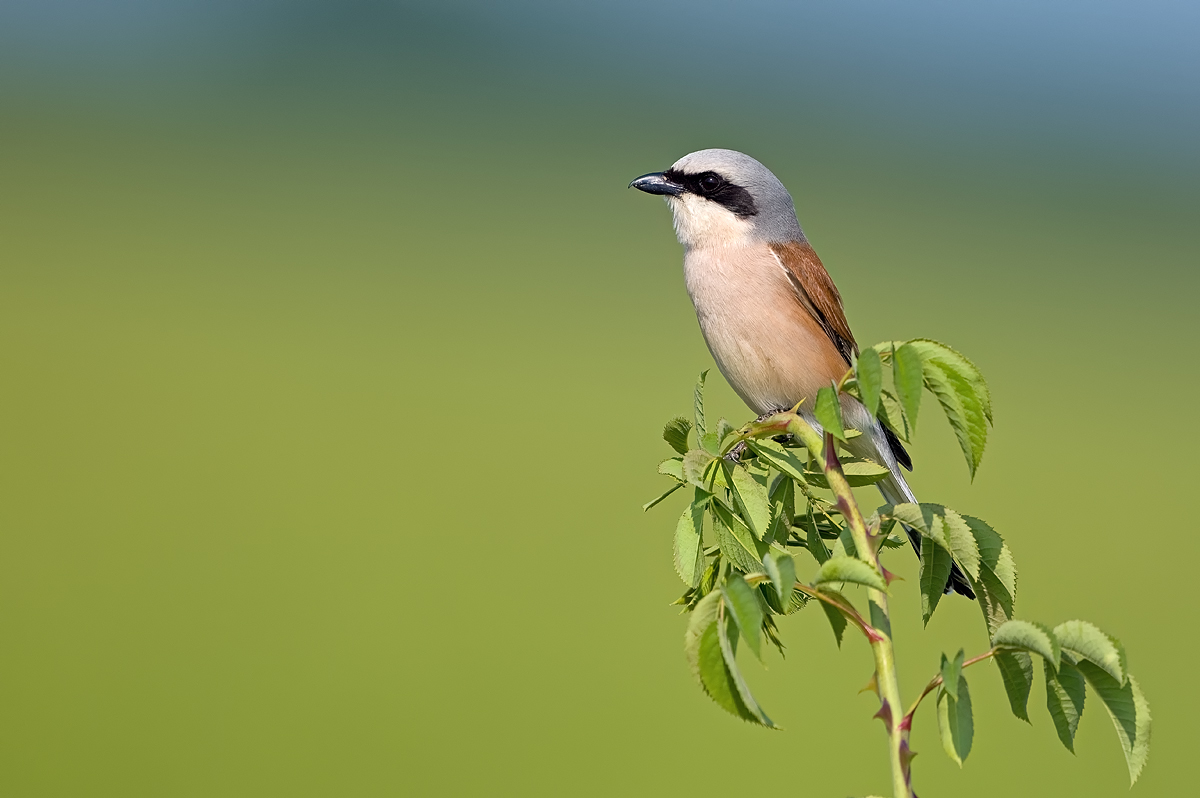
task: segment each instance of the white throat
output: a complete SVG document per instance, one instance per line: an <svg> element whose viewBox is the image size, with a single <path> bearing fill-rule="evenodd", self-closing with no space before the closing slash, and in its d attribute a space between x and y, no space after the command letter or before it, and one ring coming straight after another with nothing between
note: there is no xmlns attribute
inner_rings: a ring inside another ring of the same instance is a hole
<svg viewBox="0 0 1200 798"><path fill-rule="evenodd" d="M715 202L690 194L683 194L676 197L668 197L667 201L672 211L678 240L686 249L731 246L741 246L749 243L753 226L749 219L742 219L726 208Z"/></svg>

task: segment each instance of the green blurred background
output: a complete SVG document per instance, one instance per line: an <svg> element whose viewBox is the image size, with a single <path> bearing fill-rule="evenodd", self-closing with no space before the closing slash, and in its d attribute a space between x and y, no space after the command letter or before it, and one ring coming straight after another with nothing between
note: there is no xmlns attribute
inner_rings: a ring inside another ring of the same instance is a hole
<svg viewBox="0 0 1200 798"><path fill-rule="evenodd" d="M802 613L783 624L789 655L746 670L782 733L754 729L724 714L693 685L684 660L669 540L681 499L643 516L639 506L662 490L660 424L688 408L694 374L711 365L681 281L679 250L663 203L624 188L630 179L701 147L737 147L765 161L793 191L803 226L841 288L859 341L932 336L968 352L990 378L998 412L991 446L973 486L945 424L930 413L915 447L917 493L989 520L1012 544L1021 573L1020 615L1049 622L1084 616L1122 639L1155 712L1154 747L1136 795L1187 793L1196 713L1194 599L1197 358L1194 354L1200 121L1200 13L1184 3L953 4L598 3L5 2L0 9L0 793L11 796L641 795L768 790L843 797L887 790L885 747L868 695L869 651L855 638L838 651L821 613ZM1032 728L1011 717L995 670L972 671L976 745L962 772L941 753L932 713L917 719L915 776L921 795L1124 795L1128 777L1109 719L1090 701L1072 758L1059 744L1035 686ZM893 555L901 681L912 696L946 652L987 646L976 606L951 598L921 631L912 556ZM749 414L717 378L709 409L740 424Z"/></svg>

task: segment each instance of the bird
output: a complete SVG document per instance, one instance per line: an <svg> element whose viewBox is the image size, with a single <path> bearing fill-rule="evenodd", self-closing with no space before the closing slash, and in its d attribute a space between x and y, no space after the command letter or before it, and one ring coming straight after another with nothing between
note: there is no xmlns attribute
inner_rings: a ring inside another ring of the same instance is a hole
<svg viewBox="0 0 1200 798"><path fill-rule="evenodd" d="M813 411L818 390L840 380L860 351L845 315L841 295L800 226L790 192L768 168L749 155L729 149L704 149L685 155L665 171L645 174L633 180L628 187L665 198L672 213L675 231L683 250L684 279L704 338L720 372L742 400L761 417L797 407L805 420L821 431ZM856 398L843 394L840 401L846 424L862 433L845 444L850 453L885 466L890 474L877 484L886 501L893 504L917 501L900 468L912 469L912 460L894 432L873 416ZM970 583L955 563L945 589L974 599ZM920 555L920 533L905 527L914 550Z"/></svg>

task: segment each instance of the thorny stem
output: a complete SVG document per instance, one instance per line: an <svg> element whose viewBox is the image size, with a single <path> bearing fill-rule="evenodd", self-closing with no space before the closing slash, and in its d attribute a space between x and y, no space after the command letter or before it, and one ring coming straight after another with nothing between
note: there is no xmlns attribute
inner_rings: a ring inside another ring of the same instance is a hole
<svg viewBox="0 0 1200 798"><path fill-rule="evenodd" d="M896 671L890 628L890 620L887 593L868 588L868 600L872 607L869 623L862 622L861 628L867 634L874 655L876 691L882 703L878 716L885 724L888 734L894 798L912 798L909 763L912 757L908 744L908 725L899 713L902 704ZM807 447L813 459L824 472L830 488L837 500L836 504L850 530L858 557L880 570L875 539L869 532L838 460L836 443L830 433L823 437L794 411L789 413L781 413L745 428L743 437L757 437L774 432L786 431Z"/></svg>

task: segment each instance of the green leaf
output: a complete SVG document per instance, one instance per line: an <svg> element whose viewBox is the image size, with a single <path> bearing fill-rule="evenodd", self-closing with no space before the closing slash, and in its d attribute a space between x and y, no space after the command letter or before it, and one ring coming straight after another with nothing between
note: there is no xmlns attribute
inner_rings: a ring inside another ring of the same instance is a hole
<svg viewBox="0 0 1200 798"><path fill-rule="evenodd" d="M707 431L705 424L703 396L706 377L709 372L706 370L701 372L694 390L694 426L697 435L697 439L701 440Z"/></svg>
<svg viewBox="0 0 1200 798"><path fill-rule="evenodd" d="M1151 720L1149 705L1135 679L1130 675L1123 685L1106 670L1086 659L1077 661L1077 666L1102 702L1112 719L1126 759L1132 786L1137 780L1147 759L1150 740Z"/></svg>
<svg viewBox="0 0 1200 798"><path fill-rule="evenodd" d="M747 441L747 445L763 463L785 474L794 479L802 482L806 480L805 472L807 467L806 450L797 450L787 449L774 441L767 439L752 439ZM796 455L796 451L805 452L805 460Z"/></svg>
<svg viewBox="0 0 1200 798"><path fill-rule="evenodd" d="M658 497L643 505L643 511L647 511L661 502L683 486L682 484L676 484Z"/></svg>
<svg viewBox="0 0 1200 798"><path fill-rule="evenodd" d="M965 356L942 343L929 339L916 339L906 343L919 352L924 363L935 363L946 371L957 375L969 383L973 392L978 398L989 422L992 421L992 405L989 389L979 369Z"/></svg>
<svg viewBox="0 0 1200 798"><path fill-rule="evenodd" d="M703 517L709 500L707 494L697 490L695 499L683 512L677 524L674 540L674 564L676 572L685 583L691 587L698 587L705 564L702 541Z"/></svg>
<svg viewBox="0 0 1200 798"><path fill-rule="evenodd" d="M789 600L794 590L796 580L794 560L791 555L784 552L771 550L763 558L764 569L770 578L781 606L787 606L783 603Z"/></svg>
<svg viewBox="0 0 1200 798"><path fill-rule="evenodd" d="M979 467L987 439L987 421L982 404L967 381L957 374L945 370L935 362L925 362L924 367L924 383L938 399L953 430L966 459L972 479Z"/></svg>
<svg viewBox="0 0 1200 798"><path fill-rule="evenodd" d="M712 493L714 486L714 469L713 465L716 459L713 455L702 449L692 449L683 459L683 474L687 482L699 488Z"/></svg>
<svg viewBox="0 0 1200 798"><path fill-rule="evenodd" d="M701 448L710 454L716 456L720 454L720 440L717 432L706 432L700 439Z"/></svg>
<svg viewBox="0 0 1200 798"><path fill-rule="evenodd" d="M887 589L886 581L875 567L859 559L846 556L836 556L829 559L821 565L814 580L814 586L818 586L828 583L853 583L876 589L885 593Z"/></svg>
<svg viewBox="0 0 1200 798"><path fill-rule="evenodd" d="M887 426L903 441L907 443L910 441L911 432L899 401L894 394L885 389L881 393L877 417Z"/></svg>
<svg viewBox="0 0 1200 798"><path fill-rule="evenodd" d="M943 681L943 689L952 697L959 698L959 681L965 656L963 649L960 649L954 659L949 661L943 653L941 660L941 667L940 671Z"/></svg>
<svg viewBox="0 0 1200 798"><path fill-rule="evenodd" d="M1085 697L1085 683L1083 675L1065 656L1061 661L1057 673L1048 666L1043 667L1046 684L1047 707L1055 726L1059 739L1068 750L1074 753L1073 742L1080 718L1084 709Z"/></svg>
<svg viewBox="0 0 1200 798"><path fill-rule="evenodd" d="M836 391L833 387L824 387L819 389L814 412L816 420L826 432L841 440L846 441L846 436L842 420L840 404Z"/></svg>
<svg viewBox="0 0 1200 798"><path fill-rule="evenodd" d="M1017 576L1016 566L1010 550L998 533L982 520L969 516L961 516L975 538L979 555L979 575L971 580L991 636L1002 623L1013 618Z"/></svg>
<svg viewBox="0 0 1200 798"><path fill-rule="evenodd" d="M722 444L727 436L736 431L735 429L729 421L722 416L718 421L716 432L717 439Z"/></svg>
<svg viewBox="0 0 1200 798"><path fill-rule="evenodd" d="M682 483L686 482L683 471L683 459L679 457L675 457L662 461L659 465L657 470L659 474L669 476Z"/></svg>
<svg viewBox="0 0 1200 798"><path fill-rule="evenodd" d="M917 349L907 343L896 348L893 357L893 379L899 401L910 429L915 431L917 418L923 390L923 367L921 357Z"/></svg>
<svg viewBox="0 0 1200 798"><path fill-rule="evenodd" d="M1028 653L1021 651L1002 651L997 652L993 657L1000 671L1013 714L1020 719L1030 722L1028 715L1027 706L1033 680L1032 659Z"/></svg>
<svg viewBox="0 0 1200 798"><path fill-rule="evenodd" d="M919 580L923 623L927 625L940 601L952 569L952 559L950 553L940 545L930 545L928 538L921 549Z"/></svg>
<svg viewBox="0 0 1200 798"><path fill-rule="evenodd" d="M721 552L733 565L744 572L749 573L757 571L760 567L762 557L768 550L767 544L756 541L748 528L740 518L718 503L714 502L710 506L714 515L714 529Z"/></svg>
<svg viewBox="0 0 1200 798"><path fill-rule="evenodd" d="M748 687L737 666L735 654L736 650L736 637L731 639L728 632L731 623L722 623L719 615L717 625L719 645L723 656L727 671L732 679L733 685L742 704L751 715L747 720L753 720L769 728L776 728L768 716L761 710Z"/></svg>
<svg viewBox="0 0 1200 798"><path fill-rule="evenodd" d="M1021 620L1011 620L1000 626L992 637L992 646L1023 650L1040 655L1052 669L1057 670L1061 656L1060 644L1054 630L1044 624Z"/></svg>
<svg viewBox="0 0 1200 798"><path fill-rule="evenodd" d="M692 427L692 423L682 417L676 417L668 422L664 427L662 434L663 439L677 452L683 456L688 452L688 435Z"/></svg>
<svg viewBox="0 0 1200 798"><path fill-rule="evenodd" d="M966 678L960 674L958 681L958 697L956 698L944 689L939 689L938 702L938 715L939 729L944 750L961 767L971 749L973 738L973 722L971 700Z"/></svg>
<svg viewBox="0 0 1200 798"><path fill-rule="evenodd" d="M1108 635L1089 622L1078 620L1063 622L1053 630L1063 649L1091 662L1106 672L1119 683L1124 683L1127 672L1126 656L1123 646L1114 638Z"/></svg>
<svg viewBox="0 0 1200 798"><path fill-rule="evenodd" d="M884 466L867 461L853 461L842 464L843 473L848 484L852 487L863 487L882 481L891 475L890 470ZM820 471L806 471L804 473L804 481L811 485L828 489L829 485L825 474Z"/></svg>
<svg viewBox="0 0 1200 798"><path fill-rule="evenodd" d="M882 366L878 353L871 347L860 352L855 367L860 399L870 414L875 415L878 409L882 387Z"/></svg>
<svg viewBox="0 0 1200 798"><path fill-rule="evenodd" d="M749 721L769 726L773 725L749 694L738 672L732 644L729 640L723 612L723 594L719 591L713 591L700 600L691 614L685 637L685 651L691 670L706 693L720 706L730 713ZM743 689L750 702L743 697Z"/></svg>
<svg viewBox="0 0 1200 798"><path fill-rule="evenodd" d="M763 622L763 613L756 591L748 585L740 574L731 574L721 589L726 601L726 606L731 612L744 640L757 657L761 660L761 630Z"/></svg>
<svg viewBox="0 0 1200 798"><path fill-rule="evenodd" d="M1030 722L1028 715L1027 706L1033 679L1032 659L1028 653L1022 651L1000 650L993 657L1000 671L1013 714L1020 719Z"/></svg>
<svg viewBox="0 0 1200 798"><path fill-rule="evenodd" d="M825 546L820 534L814 515L810 506L808 517L809 523L807 527L807 548L819 564L824 564L831 556L829 551Z"/></svg>
<svg viewBox="0 0 1200 798"><path fill-rule="evenodd" d="M755 538L762 540L766 535L770 525L771 509L766 487L761 483L744 467L736 465L722 458L720 462L735 503L743 518L749 526Z"/></svg>
<svg viewBox="0 0 1200 798"><path fill-rule="evenodd" d="M767 537L767 542L774 542L784 545L790 536L792 521L795 511L795 483L790 477L784 474L778 474L774 479L769 490L769 496L771 504L771 523Z"/></svg>
<svg viewBox="0 0 1200 798"><path fill-rule="evenodd" d="M981 574L982 558L974 531L968 522L954 511L941 505L929 503L907 503L880 508L881 515L887 515L901 522L935 544L922 546L920 581L923 617L927 624L942 596L951 568L951 560L957 561L969 576L978 581Z"/></svg>
<svg viewBox="0 0 1200 798"><path fill-rule="evenodd" d="M827 618L834 634L837 645L840 649L842 643L844 632L847 626L848 622L846 618L840 610L821 600L819 603ZM826 590L822 592L841 596L833 591Z"/></svg>

